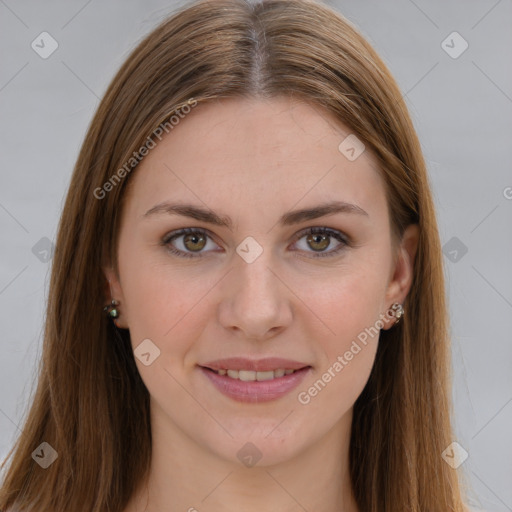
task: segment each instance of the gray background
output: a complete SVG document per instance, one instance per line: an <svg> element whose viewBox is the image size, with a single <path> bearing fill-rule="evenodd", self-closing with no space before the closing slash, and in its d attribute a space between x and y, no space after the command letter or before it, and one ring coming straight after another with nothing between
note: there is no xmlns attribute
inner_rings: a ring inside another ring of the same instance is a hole
<svg viewBox="0 0 512 512"><path fill-rule="evenodd" d="M450 1L403 0L383 2L376 0L340 0L328 2L357 25L387 63L405 95L427 159L445 251L446 275L452 325L456 441L470 454L457 471L467 475L473 487L470 504L491 511L512 511L512 449L510 438L512 419L512 167L512 0ZM34 368L41 353L42 329L51 258L51 245L73 166L90 119L111 78L138 40L182 2L144 1L28 1L0 0L0 139L1 148L0 227L1 231L0 296L1 354L0 365L0 455L3 459L17 434L33 387ZM45 30L59 43L56 51L44 60L30 45ZM465 52L453 59L464 43L449 35L456 30L469 45Z"/></svg>

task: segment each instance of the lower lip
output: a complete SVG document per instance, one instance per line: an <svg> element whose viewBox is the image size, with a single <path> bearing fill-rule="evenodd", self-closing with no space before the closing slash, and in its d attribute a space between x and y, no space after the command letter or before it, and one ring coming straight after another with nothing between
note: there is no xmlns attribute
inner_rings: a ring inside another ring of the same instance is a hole
<svg viewBox="0 0 512 512"><path fill-rule="evenodd" d="M223 394L237 401L242 402L254 403L265 402L277 399L285 395L298 386L312 367L307 367L296 371L291 374L265 381L253 381L247 382L220 375L212 370L200 367L201 371L214 385Z"/></svg>

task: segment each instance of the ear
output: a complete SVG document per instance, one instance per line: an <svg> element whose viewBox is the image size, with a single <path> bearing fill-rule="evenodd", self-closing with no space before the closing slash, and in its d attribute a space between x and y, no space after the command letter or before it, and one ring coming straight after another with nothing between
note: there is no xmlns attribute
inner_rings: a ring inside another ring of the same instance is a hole
<svg viewBox="0 0 512 512"><path fill-rule="evenodd" d="M414 272L414 265L419 239L419 226L416 224L411 224L405 230L397 250L394 266L391 272L391 278L386 291L384 308L388 311L391 306L395 302L403 304L411 288Z"/></svg>
<svg viewBox="0 0 512 512"><path fill-rule="evenodd" d="M121 328L128 329L128 326L125 313L123 313L123 306L125 303L124 296L119 277L114 269L108 265L102 268L105 278L105 304L110 304L113 298L119 302L119 304L116 308L118 310L119 316L114 320L116 327Z"/></svg>

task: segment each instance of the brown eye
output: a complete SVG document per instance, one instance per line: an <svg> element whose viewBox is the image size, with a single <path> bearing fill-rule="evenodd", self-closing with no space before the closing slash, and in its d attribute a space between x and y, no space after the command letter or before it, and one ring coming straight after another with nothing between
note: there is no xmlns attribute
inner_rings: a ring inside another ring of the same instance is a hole
<svg viewBox="0 0 512 512"><path fill-rule="evenodd" d="M208 243L211 242L214 246L213 251L218 245L213 242L212 238L207 231L200 228L186 228L169 233L162 239L161 244L167 248L171 253L180 257L195 258L203 257L207 253L213 249L208 250ZM301 245L297 243L305 238L305 243L303 247L299 247L300 251L311 254L315 257L323 257L334 256L350 245L350 239L341 232L327 228L321 227L313 227L305 230L296 236L296 245ZM338 241L338 245L330 250L325 250L333 245L332 240L334 239Z"/></svg>
<svg viewBox="0 0 512 512"><path fill-rule="evenodd" d="M172 253L178 256L191 258L203 256L204 253L209 251L205 250L211 238L207 232L200 228L186 228L168 234L163 239L161 243L164 246Z"/></svg>
<svg viewBox="0 0 512 512"><path fill-rule="evenodd" d="M331 242L328 235L320 234L311 234L307 236L307 242L312 249L315 250L322 251L328 248Z"/></svg>
<svg viewBox="0 0 512 512"><path fill-rule="evenodd" d="M193 251L193 252L202 250L206 244L206 237L200 233L195 234L189 234L185 235L183 239L183 243L187 249Z"/></svg>
<svg viewBox="0 0 512 512"><path fill-rule="evenodd" d="M350 239L342 233L338 231L323 227L313 227L305 230L298 234L296 238L296 244L303 239L305 239L305 244L298 248L303 252L313 254L313 257L323 257L334 256L347 247L350 246ZM339 241L338 246L329 251L325 250L332 245L332 239Z"/></svg>

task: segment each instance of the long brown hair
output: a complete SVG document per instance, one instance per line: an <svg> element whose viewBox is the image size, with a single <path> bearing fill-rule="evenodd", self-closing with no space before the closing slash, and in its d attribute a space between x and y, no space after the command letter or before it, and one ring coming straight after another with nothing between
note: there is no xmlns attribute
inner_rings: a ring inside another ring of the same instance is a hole
<svg viewBox="0 0 512 512"><path fill-rule="evenodd" d="M106 295L102 265L110 261L116 269L118 228L125 192L137 165L125 165L163 121L192 100L198 104L230 97L275 97L286 93L327 109L352 130L377 157L385 182L393 232L399 238L408 224L418 223L420 232L412 287L404 305L406 316L395 329L381 331L379 347L369 381L354 406L350 451L351 480L361 512L464 511L458 475L440 456L452 441L448 328L441 249L433 202L421 147L398 86L382 60L349 21L324 4L308 0L268 0L258 3L241 0L216 0L191 3L164 21L137 46L113 79L91 123L76 164L60 223L53 262L41 361L35 395L18 440L4 462L11 459L0 493L0 510L59 511L121 512L149 469L151 446L148 393L135 366L128 330L116 330L102 313ZM58 453L58 458L45 470L30 455L44 441ZM112 176L122 168L126 169L114 183Z"/></svg>

